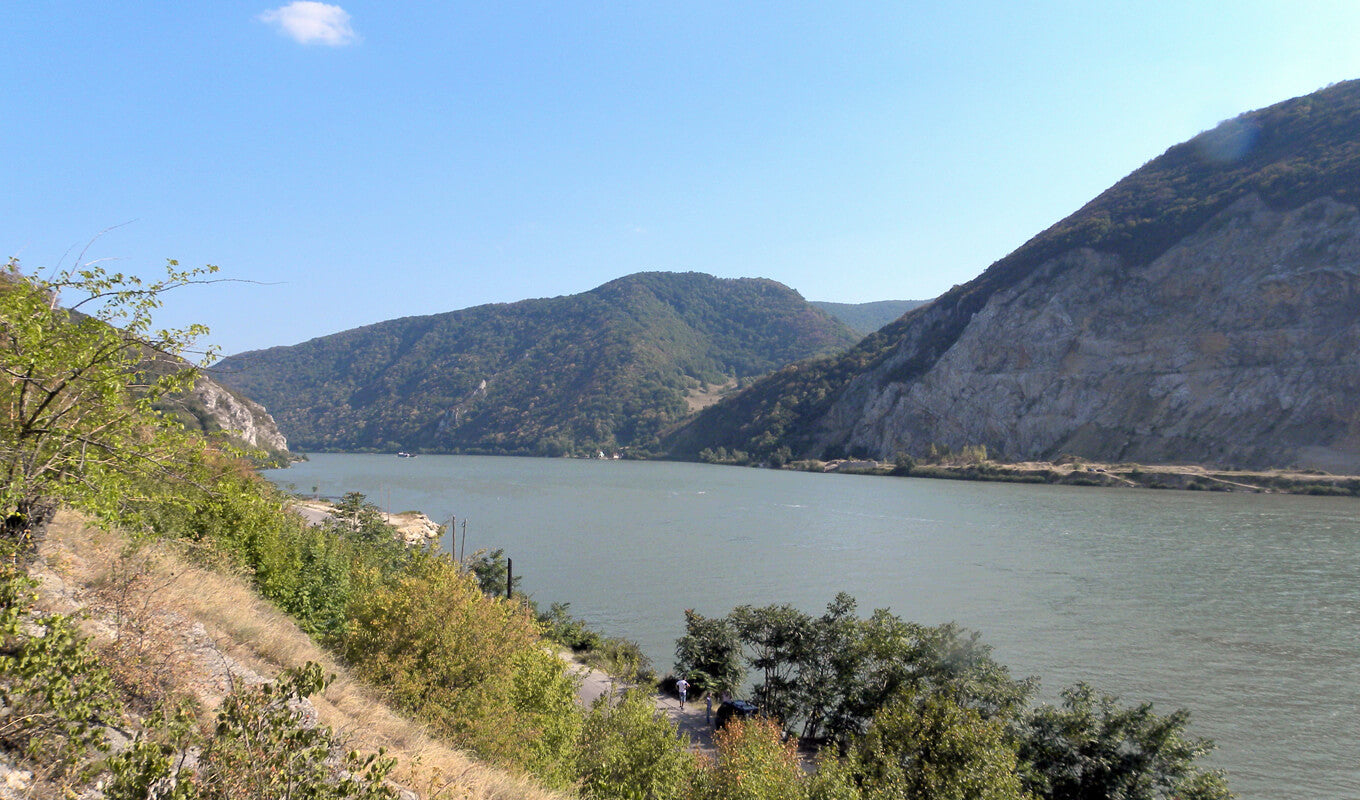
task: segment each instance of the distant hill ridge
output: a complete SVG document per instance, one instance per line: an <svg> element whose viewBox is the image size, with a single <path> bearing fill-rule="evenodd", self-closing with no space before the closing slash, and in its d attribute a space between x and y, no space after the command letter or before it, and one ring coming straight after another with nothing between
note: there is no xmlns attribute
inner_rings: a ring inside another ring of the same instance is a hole
<svg viewBox="0 0 1360 800"><path fill-rule="evenodd" d="M435 315L403 318L358 328L296 345L246 353L222 360L213 377L267 404L295 449L353 450L358 449L558 455L656 447L658 433L690 412L687 395L757 377L795 360L845 349L859 338L843 324L807 303L798 293L774 281L759 278L721 279L699 273L648 272L622 277L583 294L477 307Z"/></svg>
<svg viewBox="0 0 1360 800"><path fill-rule="evenodd" d="M922 452L933 443L953 447L980 444L1011 458L1045 458L1066 452L1109 460L1184 461L1246 466L1302 465L1330 469L1360 469L1356 346L1360 344L1360 232L1355 223L1360 194L1360 82L1350 81L1240 116L1170 149L969 281L882 329L842 356L791 366L705 412L667 440L675 455L693 456L703 447L725 446L763 456L782 446L801 456L854 453L885 458Z"/></svg>
<svg viewBox="0 0 1360 800"><path fill-rule="evenodd" d="M901 317L905 313L930 301L902 300L886 300L854 304L823 301L811 301L814 306L839 319L852 329L863 335L871 333Z"/></svg>

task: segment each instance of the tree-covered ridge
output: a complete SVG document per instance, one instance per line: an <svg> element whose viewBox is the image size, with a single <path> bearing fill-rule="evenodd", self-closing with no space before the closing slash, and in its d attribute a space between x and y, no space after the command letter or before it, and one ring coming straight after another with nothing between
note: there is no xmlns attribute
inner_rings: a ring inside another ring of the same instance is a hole
<svg viewBox="0 0 1360 800"><path fill-rule="evenodd" d="M1275 209L1291 209L1322 196L1360 206L1360 81L1346 81L1305 96L1241 115L1170 149L991 266L983 273L875 333L841 356L789 366L737 396L709 408L667 440L668 451L680 457L695 457L704 447L739 449L761 459L786 446L795 455L821 456L810 451L819 422L852 379L894 355L895 368L887 380L906 383L924 374L957 340L972 319L997 292L1012 287L1064 253L1084 248L1117 256L1126 270L1148 263L1240 199L1254 194Z"/></svg>
<svg viewBox="0 0 1360 800"><path fill-rule="evenodd" d="M653 272L623 277L583 294L476 307L437 315L392 320L285 347L243 354L222 361L214 376L266 404L294 445L302 448L446 451L555 455L621 448L653 449L660 431L688 413L687 391L761 375L797 359L844 349L857 339L848 328L805 302L795 291L767 279L720 279L701 274Z"/></svg>
<svg viewBox="0 0 1360 800"><path fill-rule="evenodd" d="M840 320L857 332L866 335L896 320L909 311L930 301L906 300L885 300L861 303L842 303L826 301L811 301L812 305Z"/></svg>

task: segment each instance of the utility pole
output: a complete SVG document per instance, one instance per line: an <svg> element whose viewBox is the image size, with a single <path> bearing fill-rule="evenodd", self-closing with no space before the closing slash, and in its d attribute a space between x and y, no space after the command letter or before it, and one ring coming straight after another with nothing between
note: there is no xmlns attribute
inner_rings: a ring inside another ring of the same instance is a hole
<svg viewBox="0 0 1360 800"><path fill-rule="evenodd" d="M462 522L462 539L460 563L464 563L466 555L466 533L467 521L465 518Z"/></svg>
<svg viewBox="0 0 1360 800"><path fill-rule="evenodd" d="M508 558L507 559L507 577L506 600L512 600L513 584L513 560Z"/></svg>
<svg viewBox="0 0 1360 800"><path fill-rule="evenodd" d="M457 527L457 519L456 515L451 515L451 520L449 530L451 554L457 560L457 547L456 543Z"/></svg>

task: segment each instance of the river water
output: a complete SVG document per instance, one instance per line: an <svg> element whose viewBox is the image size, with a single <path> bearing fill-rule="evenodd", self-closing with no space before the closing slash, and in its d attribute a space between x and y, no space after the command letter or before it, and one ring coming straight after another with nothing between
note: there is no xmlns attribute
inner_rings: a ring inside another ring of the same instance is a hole
<svg viewBox="0 0 1360 800"><path fill-rule="evenodd" d="M480 457L318 454L292 468L265 473L285 488L331 496L357 490L393 512L416 508L447 524L450 514L467 523L466 549L505 548L525 589L540 605L569 600L572 612L604 632L637 640L662 672L670 667L685 608L720 616L739 604L790 603L816 614L841 590L857 597L862 615L885 606L904 618L932 624L953 620L978 631L1016 676L1038 675L1047 701L1079 679L1131 702L1151 700L1162 714L1183 706L1192 712L1191 731L1219 744L1210 764L1227 769L1232 788L1244 800L1360 799L1360 506L1354 499L1060 487L812 474L676 463Z"/></svg>

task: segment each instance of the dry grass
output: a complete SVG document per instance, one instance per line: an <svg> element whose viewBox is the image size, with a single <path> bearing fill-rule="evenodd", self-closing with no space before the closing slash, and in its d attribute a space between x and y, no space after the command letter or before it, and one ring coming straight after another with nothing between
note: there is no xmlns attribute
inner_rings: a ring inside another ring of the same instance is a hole
<svg viewBox="0 0 1360 800"><path fill-rule="evenodd" d="M738 383L735 379L731 379L721 384L703 384L686 392L685 398L689 412L694 413L717 403L724 397L736 390Z"/></svg>
<svg viewBox="0 0 1360 800"><path fill-rule="evenodd" d="M226 690L223 676L198 660L187 658L184 636L165 636L170 626L182 634L200 622L220 653L266 677L313 660L336 677L324 693L311 699L321 721L345 736L351 747L369 752L384 748L399 761L392 778L425 798L466 798L470 800L552 800L563 796L536 787L530 780L495 769L429 736L420 725L397 715L277 609L254 593L242 578L197 567L171 548L154 543L131 549L125 536L99 530L70 512L61 513L52 526L41 551L60 590L43 592L52 605L70 605L73 596L100 613L96 632L131 649L118 658L125 680L146 684L145 691L191 691L207 708L215 705ZM136 664L159 665L151 677L135 675ZM229 660L219 657L219 669Z"/></svg>

